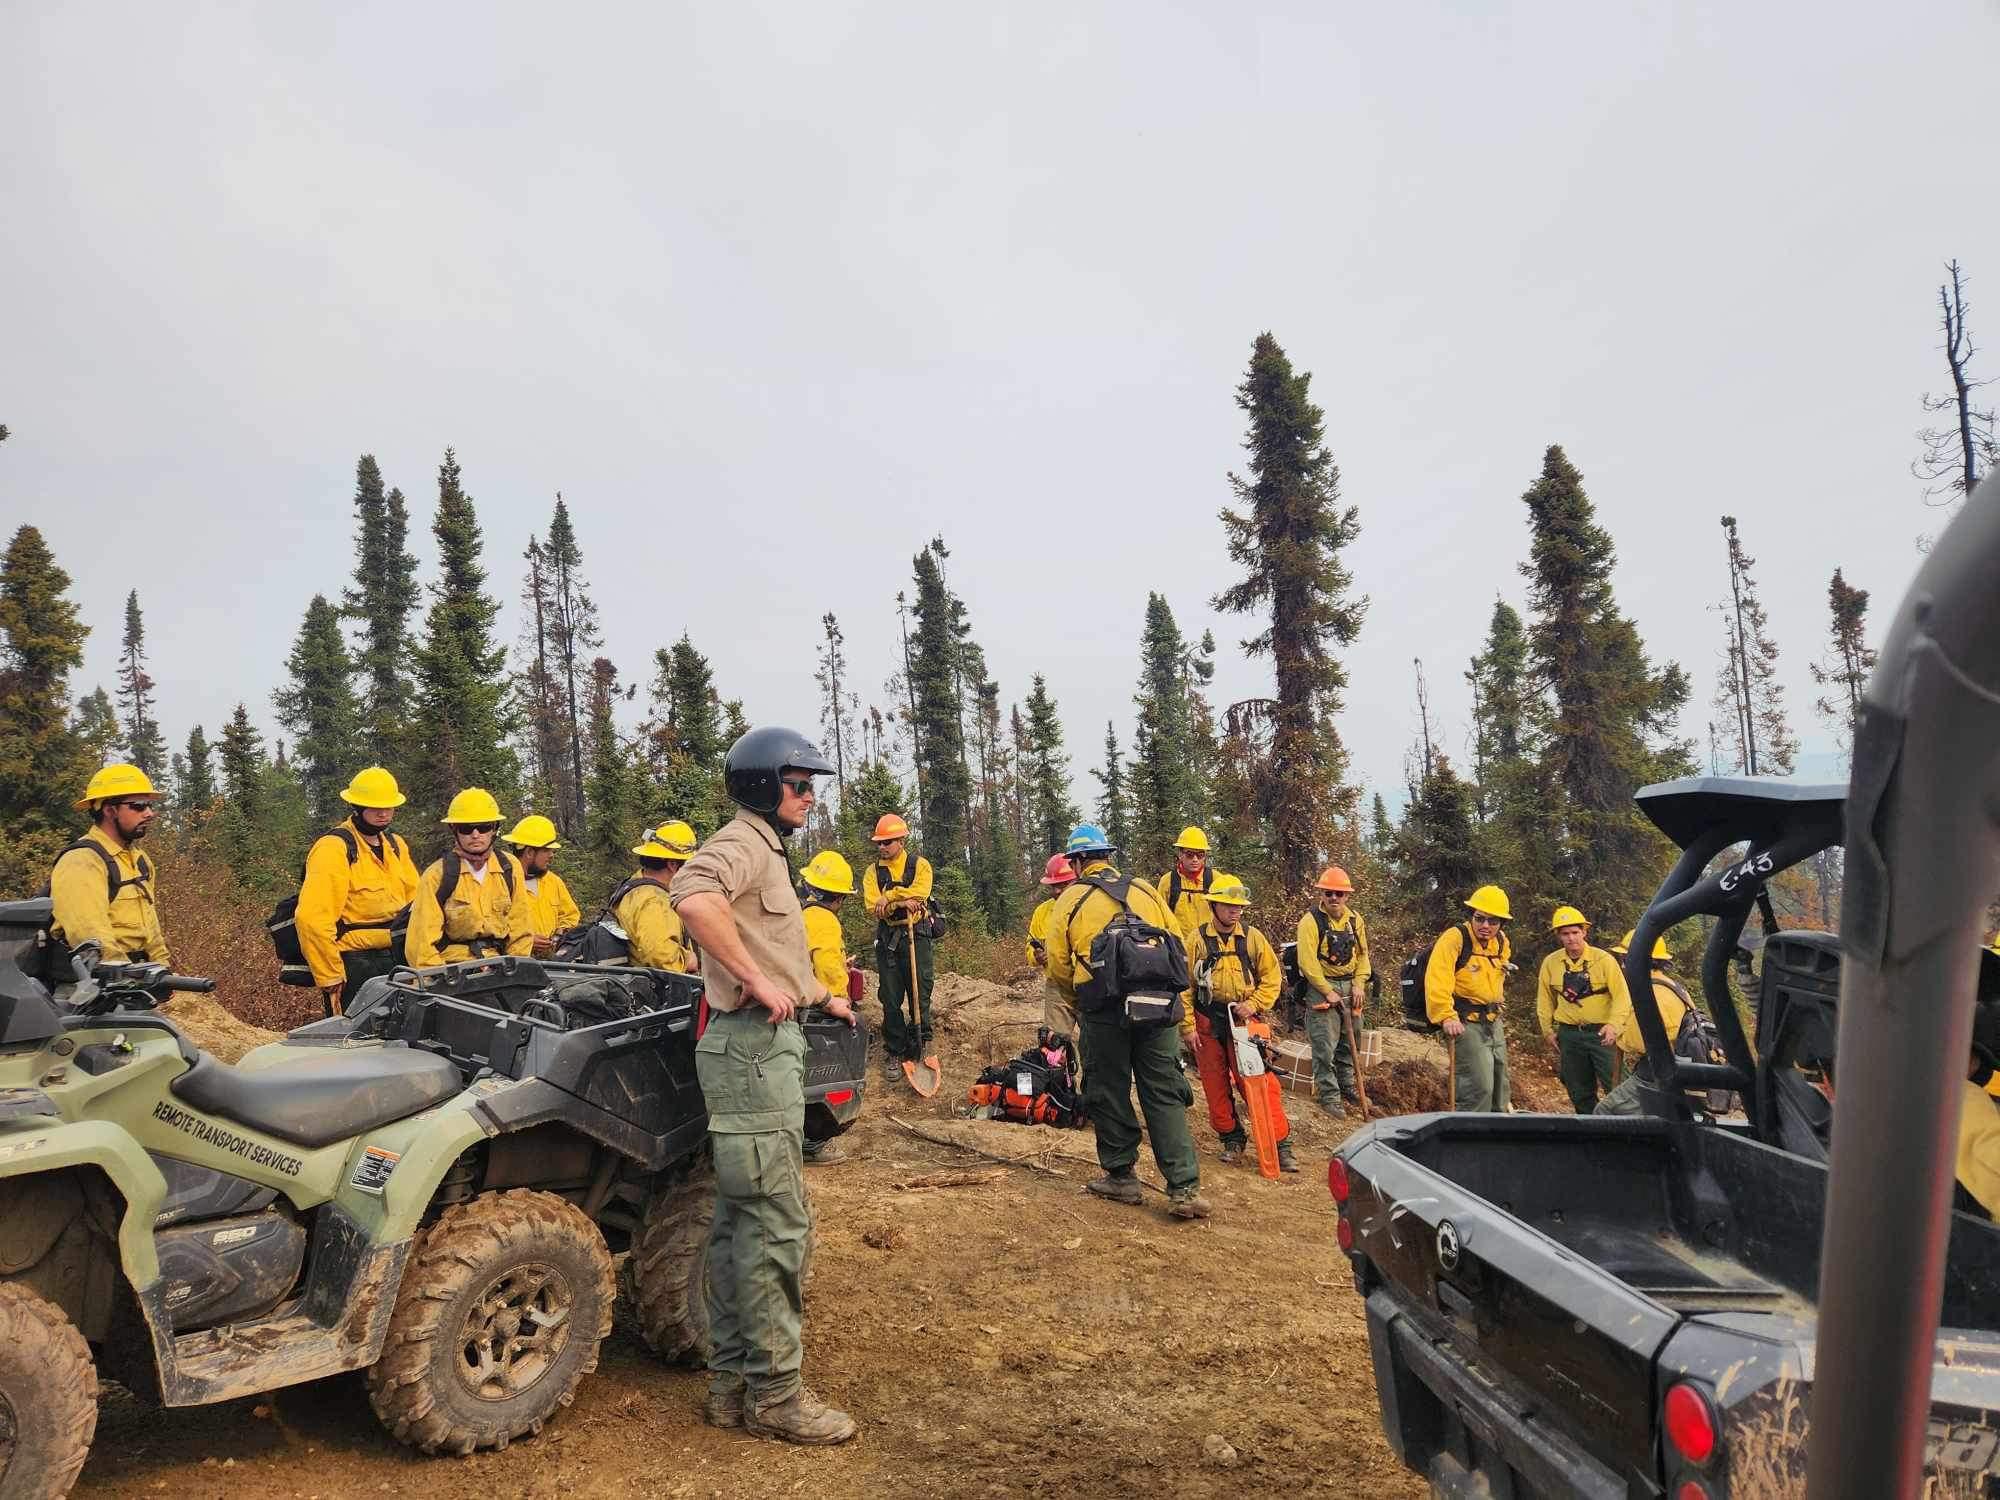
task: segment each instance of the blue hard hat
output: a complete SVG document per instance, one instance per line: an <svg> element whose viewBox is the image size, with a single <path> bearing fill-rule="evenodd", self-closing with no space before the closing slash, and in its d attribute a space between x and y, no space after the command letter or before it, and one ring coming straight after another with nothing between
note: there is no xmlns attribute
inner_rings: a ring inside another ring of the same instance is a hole
<svg viewBox="0 0 2000 1500"><path fill-rule="evenodd" d="M1089 853L1108 852L1114 847L1100 827L1094 824L1084 823L1076 826L1068 836L1065 852L1072 856Z"/></svg>

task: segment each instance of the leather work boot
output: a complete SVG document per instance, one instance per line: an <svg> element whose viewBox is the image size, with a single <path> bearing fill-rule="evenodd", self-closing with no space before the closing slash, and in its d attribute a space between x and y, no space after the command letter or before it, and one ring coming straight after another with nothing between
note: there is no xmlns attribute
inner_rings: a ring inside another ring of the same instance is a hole
<svg viewBox="0 0 2000 1500"><path fill-rule="evenodd" d="M708 1425L722 1429L738 1429L745 1425L745 1386L739 1379L720 1391L711 1387L704 1402L703 1419Z"/></svg>
<svg viewBox="0 0 2000 1500"><path fill-rule="evenodd" d="M1220 1162L1227 1165L1234 1165L1243 1161L1246 1153L1246 1143L1243 1139L1234 1137L1223 1137L1221 1144Z"/></svg>
<svg viewBox="0 0 2000 1500"><path fill-rule="evenodd" d="M857 1435L857 1425L848 1414L821 1401L807 1387L801 1386L789 1396L772 1404L744 1409L743 1427L755 1435L774 1438L802 1445L827 1446L847 1441Z"/></svg>
<svg viewBox="0 0 2000 1500"><path fill-rule="evenodd" d="M1143 1188L1134 1174L1129 1169L1121 1173L1110 1172L1086 1184L1086 1190L1094 1195L1129 1205L1140 1205L1143 1200Z"/></svg>
<svg viewBox="0 0 2000 1500"><path fill-rule="evenodd" d="M801 1150L804 1164L809 1166L836 1163L846 1159L846 1152L832 1139L819 1142L806 1142Z"/></svg>
<svg viewBox="0 0 2000 1500"><path fill-rule="evenodd" d="M1196 1185L1169 1191L1168 1212L1174 1217L1184 1219L1203 1219L1209 1217L1211 1212L1210 1205L1200 1195Z"/></svg>
<svg viewBox="0 0 2000 1500"><path fill-rule="evenodd" d="M1296 1160L1291 1142L1289 1138L1278 1143L1277 1148L1278 1163L1281 1172L1297 1173L1300 1169Z"/></svg>

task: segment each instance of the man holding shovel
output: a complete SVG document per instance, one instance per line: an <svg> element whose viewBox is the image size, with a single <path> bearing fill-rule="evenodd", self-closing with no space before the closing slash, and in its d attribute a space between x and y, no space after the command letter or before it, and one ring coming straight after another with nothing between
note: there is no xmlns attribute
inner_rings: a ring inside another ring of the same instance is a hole
<svg viewBox="0 0 2000 1500"><path fill-rule="evenodd" d="M1361 1005L1371 972L1367 927L1360 913L1349 906L1354 887L1344 869L1336 865L1323 870L1315 886L1315 905L1302 916L1296 930L1296 950L1299 972L1313 992L1306 1009L1306 1028L1311 1047L1316 1104L1329 1117L1342 1118L1347 1104L1363 1109L1364 1099L1358 1087L1355 1050Z"/></svg>
<svg viewBox="0 0 2000 1500"><path fill-rule="evenodd" d="M929 1047L932 1033L933 943L927 909L933 886L933 870L928 860L907 851L908 825L900 815L886 812L879 818L872 835L877 857L863 875L863 901L877 920L876 954L883 1019L883 1071L886 1082L906 1078L921 1092L936 1092L939 1066Z"/></svg>
<svg viewBox="0 0 2000 1500"><path fill-rule="evenodd" d="M1501 926L1512 916L1506 893L1496 885L1484 885L1465 900L1470 919L1445 930L1433 943L1425 970L1425 995L1428 1018L1443 1029L1451 1056L1451 1097L1453 1109L1465 1111L1506 1111L1510 1100L1505 1033L1501 1013L1506 974L1512 970L1511 946Z"/></svg>

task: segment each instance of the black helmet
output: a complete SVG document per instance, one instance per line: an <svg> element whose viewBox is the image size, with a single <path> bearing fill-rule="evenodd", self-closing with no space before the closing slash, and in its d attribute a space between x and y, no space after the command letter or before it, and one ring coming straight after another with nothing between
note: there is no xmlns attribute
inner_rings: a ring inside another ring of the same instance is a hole
<svg viewBox="0 0 2000 1500"><path fill-rule="evenodd" d="M780 775L786 768L818 774L833 774L835 769L808 738L794 730L778 726L764 726L749 730L731 745L725 757L724 773L726 792L733 801L751 811L767 815L775 813L781 802Z"/></svg>

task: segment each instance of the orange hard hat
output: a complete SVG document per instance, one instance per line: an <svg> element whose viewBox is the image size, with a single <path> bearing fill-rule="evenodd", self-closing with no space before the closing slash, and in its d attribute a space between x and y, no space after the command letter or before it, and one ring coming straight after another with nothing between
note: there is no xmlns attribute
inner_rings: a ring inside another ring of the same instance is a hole
<svg viewBox="0 0 2000 1500"><path fill-rule="evenodd" d="M1040 883L1047 886L1061 886L1074 882L1076 875L1074 866L1064 854L1058 853L1050 856L1046 863L1045 872Z"/></svg>
<svg viewBox="0 0 2000 1500"><path fill-rule="evenodd" d="M909 830L908 825L902 817L894 813L885 813L880 816L871 836L871 842L880 842L907 837Z"/></svg>
<svg viewBox="0 0 2000 1500"><path fill-rule="evenodd" d="M1316 883L1316 888L1323 891L1352 894L1355 888L1346 871L1338 865L1330 865L1320 875Z"/></svg>

